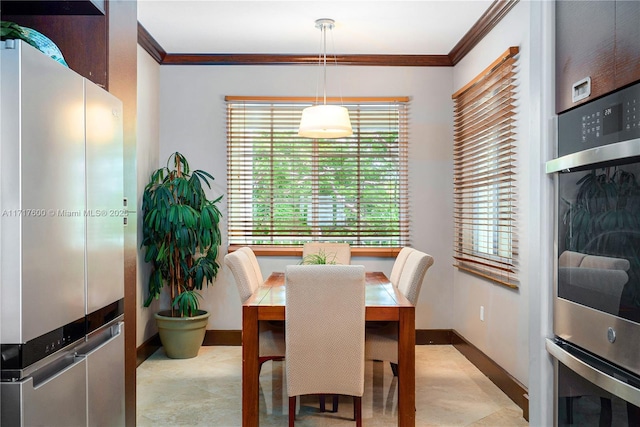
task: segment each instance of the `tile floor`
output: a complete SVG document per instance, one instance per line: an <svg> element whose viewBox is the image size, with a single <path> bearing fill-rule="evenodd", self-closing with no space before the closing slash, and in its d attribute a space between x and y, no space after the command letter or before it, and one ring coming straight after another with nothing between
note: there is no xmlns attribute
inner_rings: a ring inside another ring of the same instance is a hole
<svg viewBox="0 0 640 427"><path fill-rule="evenodd" d="M197 358L180 360L168 359L161 348L137 368L137 423L139 427L199 426L234 427L241 425L241 347L202 347ZM528 426L522 416L522 411L453 346L416 346L416 426ZM397 379L393 377L388 363L366 362L365 394L363 398L363 426L396 426L397 412ZM260 426L286 426L288 402L284 377L284 362L268 362L263 365L260 380ZM353 415L352 399L341 397L338 413L318 413L318 398L303 397L295 426L355 426L349 418Z"/></svg>

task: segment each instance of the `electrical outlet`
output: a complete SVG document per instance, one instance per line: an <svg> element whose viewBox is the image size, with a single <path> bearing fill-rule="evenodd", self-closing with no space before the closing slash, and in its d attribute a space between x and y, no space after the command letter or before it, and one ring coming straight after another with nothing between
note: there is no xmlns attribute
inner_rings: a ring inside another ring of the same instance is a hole
<svg viewBox="0 0 640 427"><path fill-rule="evenodd" d="M480 320L483 321L484 321L484 306L480 306Z"/></svg>

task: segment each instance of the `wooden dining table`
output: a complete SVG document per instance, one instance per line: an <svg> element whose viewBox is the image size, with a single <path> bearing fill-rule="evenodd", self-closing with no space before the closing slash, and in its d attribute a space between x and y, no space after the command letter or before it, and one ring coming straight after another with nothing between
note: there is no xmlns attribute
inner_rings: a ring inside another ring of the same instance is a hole
<svg viewBox="0 0 640 427"><path fill-rule="evenodd" d="M366 321L389 321L398 323L398 426L415 426L415 308L389 280L383 272L367 272L365 289ZM286 290L284 272L274 272L268 278L243 305L242 354L242 426L247 427L259 426L259 321L285 320Z"/></svg>

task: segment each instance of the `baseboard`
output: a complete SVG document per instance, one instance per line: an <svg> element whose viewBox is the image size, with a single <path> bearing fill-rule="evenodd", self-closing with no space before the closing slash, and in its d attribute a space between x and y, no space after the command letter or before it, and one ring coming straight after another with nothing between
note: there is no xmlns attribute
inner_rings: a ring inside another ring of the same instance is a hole
<svg viewBox="0 0 640 427"><path fill-rule="evenodd" d="M242 331L238 330L206 330L203 346L242 346ZM158 333L153 335L137 348L137 367L162 346Z"/></svg>
<svg viewBox="0 0 640 427"><path fill-rule="evenodd" d="M207 330L205 336L203 344L205 346L242 346L242 330ZM453 330L416 330L416 345L451 345L453 342Z"/></svg>
<svg viewBox="0 0 640 427"><path fill-rule="evenodd" d="M529 407L528 392L525 386L524 386L488 356L453 330L451 344L473 364L499 388L515 403L523 410L523 417L529 422Z"/></svg>
<svg viewBox="0 0 640 427"><path fill-rule="evenodd" d="M453 331L449 329L432 329L430 330L416 330L416 345L451 345L453 341Z"/></svg>
<svg viewBox="0 0 640 427"><path fill-rule="evenodd" d="M207 330L205 336L203 344L205 346L242 346L242 330Z"/></svg>
<svg viewBox="0 0 640 427"><path fill-rule="evenodd" d="M136 368L156 351L161 347L160 339L158 334L156 333L148 339L141 345L137 349L137 359Z"/></svg>
<svg viewBox="0 0 640 427"><path fill-rule="evenodd" d="M446 329L433 329L431 330L416 330L416 345L452 345L485 375L523 410L523 417L529 421L529 405L527 389L489 357L454 330ZM203 346L242 346L242 330L206 330ZM161 346L158 334L156 334L143 343L137 350L137 367Z"/></svg>

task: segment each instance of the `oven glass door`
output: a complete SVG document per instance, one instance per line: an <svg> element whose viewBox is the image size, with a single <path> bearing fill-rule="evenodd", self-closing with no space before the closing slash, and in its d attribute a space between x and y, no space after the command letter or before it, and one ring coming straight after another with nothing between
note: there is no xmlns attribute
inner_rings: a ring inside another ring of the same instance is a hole
<svg viewBox="0 0 640 427"><path fill-rule="evenodd" d="M557 341L553 343L548 343L547 347L553 355L557 356L556 383L556 425L560 427L565 426L640 426L640 408L636 406L640 396L640 385L639 378L567 343Z"/></svg>
<svg viewBox="0 0 640 427"><path fill-rule="evenodd" d="M637 162L558 174L558 279L557 295L572 302L636 322L640 321L640 163Z"/></svg>

